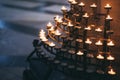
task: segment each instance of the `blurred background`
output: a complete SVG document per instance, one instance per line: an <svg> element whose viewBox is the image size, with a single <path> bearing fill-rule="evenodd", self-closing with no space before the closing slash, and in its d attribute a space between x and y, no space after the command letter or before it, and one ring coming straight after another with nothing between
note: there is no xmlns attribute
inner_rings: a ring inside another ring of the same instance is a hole
<svg viewBox="0 0 120 80"><path fill-rule="evenodd" d="M48 22L53 21L53 17L57 15L62 15L61 10L61 8L63 5L68 6L68 4L66 0L0 0L0 80L22 80L22 74L24 69L28 66L25 60L26 58L34 48L33 49L32 43L33 39L38 38L38 33L40 29L41 28L45 27Z"/></svg>

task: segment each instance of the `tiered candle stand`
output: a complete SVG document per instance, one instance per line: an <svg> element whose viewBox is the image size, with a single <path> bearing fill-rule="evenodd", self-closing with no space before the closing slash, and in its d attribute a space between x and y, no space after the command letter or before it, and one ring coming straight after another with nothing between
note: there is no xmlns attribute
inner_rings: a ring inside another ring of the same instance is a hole
<svg viewBox="0 0 120 80"><path fill-rule="evenodd" d="M82 2L78 2L74 0L69 0L70 6L70 10L69 10L64 6L60 9L63 13L63 17L58 16L54 17L54 26L53 24L49 22L46 27L46 31L42 29L41 30L39 34L40 41L39 39L37 39L33 41L33 45L35 49L28 57L27 60L29 61L33 59L33 54L36 53L37 57L37 59L44 63L48 64L48 66L52 69L57 70L69 75L74 76L80 77L83 76L85 80L89 80L84 76L87 75L91 75L91 80L97 79L98 80L107 80L111 80L116 74L113 63L115 59L111 51L111 48L115 45L113 39L112 41L111 36L114 33L112 32L110 24L113 19L110 16L110 9L112 8L108 3L104 8L106 9L106 13L102 14L97 12L97 7L98 7L94 2L90 7L93 13L88 13L84 10L85 4ZM102 24L103 20L104 21L104 25L100 27L100 23ZM105 18L101 20L101 17Z"/></svg>

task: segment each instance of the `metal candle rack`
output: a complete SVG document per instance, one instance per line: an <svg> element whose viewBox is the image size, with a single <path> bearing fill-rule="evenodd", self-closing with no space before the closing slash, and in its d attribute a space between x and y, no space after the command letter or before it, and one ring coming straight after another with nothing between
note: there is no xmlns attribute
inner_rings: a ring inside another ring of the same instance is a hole
<svg viewBox="0 0 120 80"><path fill-rule="evenodd" d="M97 8L98 7L94 2L91 6L90 4L90 7L92 11L91 13L86 13L88 12L84 10L85 5L83 2L79 2L74 0L70 0L68 1L70 4L70 10L66 10L68 9L64 6L60 9L63 13L63 17L58 16L54 17L54 25L50 23L47 24L47 29L46 31L42 29L41 30L39 34L40 40L34 40L33 44L35 48L35 50L28 56L28 60L30 60L33 54L36 53L39 58L44 61L46 61L47 64L52 64L50 65L55 66L54 68L58 68L61 66L63 72L74 71L70 74L79 70L80 72L89 73L95 73L104 75L108 75L112 76L116 75L116 73L113 66L114 66L113 63L115 59L112 54L110 49L115 45L113 40L111 38L111 34L112 36L113 32L110 25L111 21L113 20L110 15L110 11L112 7L108 4L107 3L105 7L104 5L104 10L105 8L106 12L105 14L98 13ZM104 20L104 25L102 26L100 26L101 24Z"/></svg>

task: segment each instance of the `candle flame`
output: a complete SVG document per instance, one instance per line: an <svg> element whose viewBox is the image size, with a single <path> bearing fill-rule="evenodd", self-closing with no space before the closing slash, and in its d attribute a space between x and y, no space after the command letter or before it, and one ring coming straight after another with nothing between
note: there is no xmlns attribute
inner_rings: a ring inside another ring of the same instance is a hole
<svg viewBox="0 0 120 80"><path fill-rule="evenodd" d="M111 42L107 43L108 46L113 46L116 45L112 42L114 41L109 41Z"/></svg>
<svg viewBox="0 0 120 80"><path fill-rule="evenodd" d="M94 44L98 45L102 45L104 44L100 41L102 40L100 40Z"/></svg>
<svg viewBox="0 0 120 80"><path fill-rule="evenodd" d="M62 6L61 10L66 10L68 9L64 6Z"/></svg>
<svg viewBox="0 0 120 80"><path fill-rule="evenodd" d="M91 42L89 38L85 41L85 43L90 44L92 44L92 40Z"/></svg>
<svg viewBox="0 0 120 80"><path fill-rule="evenodd" d="M104 59L104 55L103 57L100 53L97 57L99 59Z"/></svg>
<svg viewBox="0 0 120 80"><path fill-rule="evenodd" d="M94 2L91 6L90 4L90 7L97 7L97 6Z"/></svg>
<svg viewBox="0 0 120 80"><path fill-rule="evenodd" d="M79 52L78 50L77 55L83 55L84 53L80 51Z"/></svg>
<svg viewBox="0 0 120 80"><path fill-rule="evenodd" d="M107 60L114 60L115 58L113 56L109 55L107 58Z"/></svg>
<svg viewBox="0 0 120 80"><path fill-rule="evenodd" d="M108 20L112 20L111 16L109 15L107 15L106 19Z"/></svg>
<svg viewBox="0 0 120 80"><path fill-rule="evenodd" d="M83 6L82 7L86 5L82 2L81 3L80 1L79 6Z"/></svg>
<svg viewBox="0 0 120 80"><path fill-rule="evenodd" d="M114 75L117 73L112 69L111 69L107 72L109 73L107 74Z"/></svg>
<svg viewBox="0 0 120 80"><path fill-rule="evenodd" d="M88 16L89 18L88 13L85 13L83 16L83 17L88 18Z"/></svg>

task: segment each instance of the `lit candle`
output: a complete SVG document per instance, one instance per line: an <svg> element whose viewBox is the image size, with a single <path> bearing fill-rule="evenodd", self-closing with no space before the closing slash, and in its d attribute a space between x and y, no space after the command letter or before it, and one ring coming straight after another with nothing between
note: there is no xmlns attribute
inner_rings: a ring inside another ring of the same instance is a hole
<svg viewBox="0 0 120 80"><path fill-rule="evenodd" d="M96 8L98 6L94 3L91 5L89 6L92 8Z"/></svg>
<svg viewBox="0 0 120 80"><path fill-rule="evenodd" d="M102 32L102 29L100 28L95 29L96 32Z"/></svg>
<svg viewBox="0 0 120 80"><path fill-rule="evenodd" d="M74 0L72 2L72 4L76 4L78 3Z"/></svg>
<svg viewBox="0 0 120 80"><path fill-rule="evenodd" d="M60 20L59 19L59 16L58 15L53 19L56 21Z"/></svg>
<svg viewBox="0 0 120 80"><path fill-rule="evenodd" d="M68 26L71 27L74 25L70 22L68 22Z"/></svg>
<svg viewBox="0 0 120 80"><path fill-rule="evenodd" d="M45 31L42 29L41 28L40 34L43 35L45 34Z"/></svg>
<svg viewBox="0 0 120 80"><path fill-rule="evenodd" d="M104 55L103 57L100 53L97 57L99 59L104 59Z"/></svg>
<svg viewBox="0 0 120 80"><path fill-rule="evenodd" d="M55 31L55 35L59 35L57 36L61 35L60 31L58 30L57 30Z"/></svg>
<svg viewBox="0 0 120 80"><path fill-rule="evenodd" d="M112 20L111 16L109 15L107 15L106 20Z"/></svg>
<svg viewBox="0 0 120 80"><path fill-rule="evenodd" d="M84 53L80 51L79 52L78 50L77 55L83 55Z"/></svg>
<svg viewBox="0 0 120 80"><path fill-rule="evenodd" d="M62 23L62 21L63 23L62 18L59 18L57 21L57 22Z"/></svg>
<svg viewBox="0 0 120 80"><path fill-rule="evenodd" d="M92 40L91 42L89 38L85 41L85 43L90 44L92 44Z"/></svg>
<svg viewBox="0 0 120 80"><path fill-rule="evenodd" d="M108 74L113 75L117 74L115 73L117 72L113 71L113 69L110 69L108 72Z"/></svg>
<svg viewBox="0 0 120 80"><path fill-rule="evenodd" d="M78 4L79 6L84 7L86 5L82 2Z"/></svg>
<svg viewBox="0 0 120 80"><path fill-rule="evenodd" d="M114 60L115 58L110 55L107 57L107 60Z"/></svg>
<svg viewBox="0 0 120 80"><path fill-rule="evenodd" d="M85 18L88 18L88 16L89 18L88 13L86 13L82 16Z"/></svg>
<svg viewBox="0 0 120 80"><path fill-rule="evenodd" d="M100 40L95 43L95 44L99 46L99 45L103 45L103 44Z"/></svg>
<svg viewBox="0 0 120 80"><path fill-rule="evenodd" d="M89 26L84 29L86 30L91 30L91 27Z"/></svg>
<svg viewBox="0 0 120 80"><path fill-rule="evenodd" d="M54 26L51 26L49 29L49 31L54 31Z"/></svg>
<svg viewBox="0 0 120 80"><path fill-rule="evenodd" d="M43 41L47 41L49 40L45 37L41 37L41 40Z"/></svg>
<svg viewBox="0 0 120 80"><path fill-rule="evenodd" d="M63 11L67 11L67 8L64 6L62 6L61 10Z"/></svg>
<svg viewBox="0 0 120 80"><path fill-rule="evenodd" d="M47 25L47 27L51 27L53 25L49 22Z"/></svg>
<svg viewBox="0 0 120 80"><path fill-rule="evenodd" d="M107 5L103 7L106 9L111 9L112 7L108 4L105 4Z"/></svg>
<svg viewBox="0 0 120 80"><path fill-rule="evenodd" d="M52 47L56 45L52 42L50 42L49 45L50 46Z"/></svg>
<svg viewBox="0 0 120 80"><path fill-rule="evenodd" d="M114 41L109 41L111 42L107 43L108 46L113 46L116 45L112 42Z"/></svg>
<svg viewBox="0 0 120 80"><path fill-rule="evenodd" d="M74 0L68 0L68 2L72 3Z"/></svg>

